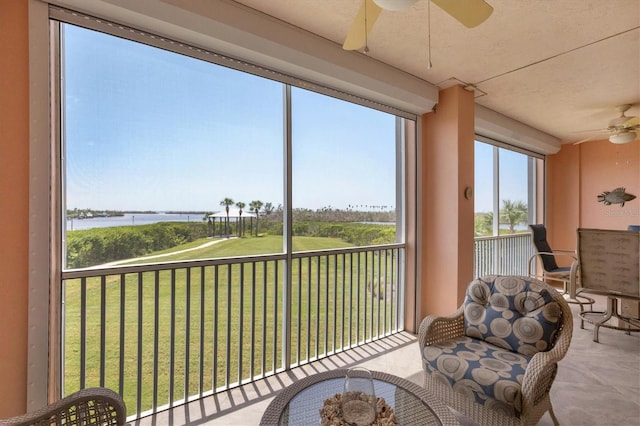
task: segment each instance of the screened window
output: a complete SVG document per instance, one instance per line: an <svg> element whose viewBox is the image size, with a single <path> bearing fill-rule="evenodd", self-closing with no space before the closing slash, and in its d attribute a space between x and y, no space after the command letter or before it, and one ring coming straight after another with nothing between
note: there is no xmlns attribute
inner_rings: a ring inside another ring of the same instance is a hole
<svg viewBox="0 0 640 426"><path fill-rule="evenodd" d="M60 388L65 395L84 387L103 386L119 391L131 417L224 389L318 359L404 329L405 252L403 231L405 136L415 144L415 125L405 112L400 117L383 106L333 90L303 82L241 61L54 8L51 28L58 55L53 62L52 91L60 98L59 161L60 200L61 254L59 304L54 307L60 319Z"/></svg>
<svg viewBox="0 0 640 426"><path fill-rule="evenodd" d="M480 141L475 141L475 180L476 184L475 199L475 236L492 236L528 232L527 225L535 222L535 198L536 188L535 167L536 161L542 161L532 156Z"/></svg>
<svg viewBox="0 0 640 426"><path fill-rule="evenodd" d="M294 86L289 100L285 95L287 84L185 55L69 24L61 25L63 121L62 153L64 268L71 269L107 264L151 263L175 260L239 256L283 252L284 217L289 204L293 217L293 250L307 250L401 242L396 235L396 200L403 190L397 167L399 146L396 134L397 116ZM287 145L291 145L292 200L286 200ZM286 131L286 110L290 110L291 134Z"/></svg>
<svg viewBox="0 0 640 426"><path fill-rule="evenodd" d="M326 248L380 244L396 242L396 192L398 187L396 165L396 116L301 89L293 89L292 93L293 209L293 235L301 241L312 241L307 237L322 237ZM293 249L309 250L307 243Z"/></svg>
<svg viewBox="0 0 640 426"><path fill-rule="evenodd" d="M484 139L475 141L475 231L474 254L474 276L481 276L494 274L507 275L529 275L529 260L533 254L533 247L527 225L536 222L536 178L537 162L544 161L537 155L509 149L499 143L494 144Z"/></svg>

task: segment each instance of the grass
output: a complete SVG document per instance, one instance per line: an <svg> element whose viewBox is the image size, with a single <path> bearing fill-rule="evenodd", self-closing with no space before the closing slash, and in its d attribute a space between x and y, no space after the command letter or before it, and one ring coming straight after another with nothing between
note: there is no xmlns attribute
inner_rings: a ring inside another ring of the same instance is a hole
<svg viewBox="0 0 640 426"><path fill-rule="evenodd" d="M79 278L65 282L65 394L81 388L80 378L83 367L86 375L84 386L106 386L122 392L130 414L143 411L213 389L226 387L260 374L266 374L281 366L283 310L282 306L284 261L265 262L188 268L87 278L83 285ZM381 268L381 275L391 276L391 256L386 256L387 270L381 257L363 253L343 256L326 256L295 260L292 266L291 305L292 363L301 362L341 348L346 344L370 338L385 319L390 322L391 307L366 290L378 285L365 277L377 276L377 268ZM226 240L207 247L160 258L164 261L239 256L281 252L282 237L265 236ZM315 250L348 246L344 241L329 238L293 237L294 251ZM204 239L173 249L178 250L197 247L210 240ZM81 309L84 296L86 328L81 327ZM84 338L86 351L81 357L80 342Z"/></svg>
<svg viewBox="0 0 640 426"><path fill-rule="evenodd" d="M144 258L161 254L166 254L189 250L188 252L174 254L169 257L164 258L160 261L173 261L231 257L279 253L283 252L282 236L275 235L258 237L231 239L227 240L204 238L166 250L156 252L137 260L126 262L119 262L120 265L149 263ZM336 238L302 237L293 237L293 251L302 251L332 249L338 247L352 247L353 245ZM191 250L213 241L217 243L197 250Z"/></svg>

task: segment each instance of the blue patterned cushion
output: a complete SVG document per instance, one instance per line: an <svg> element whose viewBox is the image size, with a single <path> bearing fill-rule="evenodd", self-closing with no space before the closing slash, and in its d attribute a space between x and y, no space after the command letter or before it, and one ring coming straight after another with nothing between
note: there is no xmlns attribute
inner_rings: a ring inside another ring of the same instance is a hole
<svg viewBox="0 0 640 426"><path fill-rule="evenodd" d="M456 391L468 396L478 403L491 409L501 411L508 415L519 415L522 407L522 399L521 386L526 368L531 358L511 351L503 349L481 340L464 336L457 339L424 347L422 355L425 372L435 379Z"/></svg>
<svg viewBox="0 0 640 426"><path fill-rule="evenodd" d="M468 287L464 304L464 328L467 336L486 341L504 349L530 356L538 352L550 350L555 342L560 323L561 307L538 281L524 277L502 276L489 276L474 280Z"/></svg>

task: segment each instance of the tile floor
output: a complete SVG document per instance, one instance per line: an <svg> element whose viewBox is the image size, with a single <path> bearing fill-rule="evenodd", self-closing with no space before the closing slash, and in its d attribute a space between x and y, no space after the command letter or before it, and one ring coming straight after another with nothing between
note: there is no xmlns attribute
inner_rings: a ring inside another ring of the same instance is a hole
<svg viewBox="0 0 640 426"><path fill-rule="evenodd" d="M556 415L561 425L568 426L592 425L607 426L640 426L640 333L625 335L622 331L600 328L600 343L593 342L592 326L585 323L585 329L579 329L578 305L571 305L574 315L574 331L571 345L565 358L560 362L559 371L551 391L551 397ZM301 377L330 369L358 365L403 377L421 385L421 362L415 336L409 333L400 333L391 337L308 364L263 380L193 402L180 407L141 419L132 424L138 426L173 425L258 425L262 414L277 392ZM549 415L545 414L538 425L545 426L553 424ZM595 310L604 308L604 298L596 298Z"/></svg>

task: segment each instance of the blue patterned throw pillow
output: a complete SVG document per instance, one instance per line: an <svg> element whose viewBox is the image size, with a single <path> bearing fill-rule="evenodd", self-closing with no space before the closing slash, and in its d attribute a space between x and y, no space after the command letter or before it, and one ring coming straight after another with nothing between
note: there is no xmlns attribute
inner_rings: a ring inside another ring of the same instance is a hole
<svg viewBox="0 0 640 426"><path fill-rule="evenodd" d="M547 351L553 347L560 323L561 310L547 289L534 279L510 276L489 276L477 279L469 285L464 304L464 314L465 332L467 336L483 340L502 348L530 356L541 351Z"/></svg>

